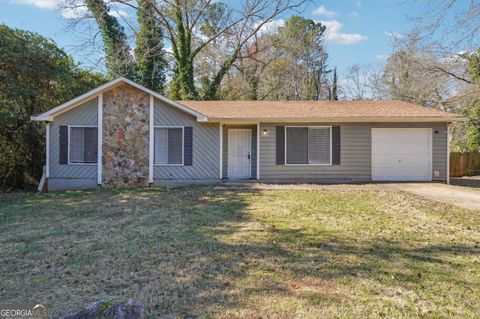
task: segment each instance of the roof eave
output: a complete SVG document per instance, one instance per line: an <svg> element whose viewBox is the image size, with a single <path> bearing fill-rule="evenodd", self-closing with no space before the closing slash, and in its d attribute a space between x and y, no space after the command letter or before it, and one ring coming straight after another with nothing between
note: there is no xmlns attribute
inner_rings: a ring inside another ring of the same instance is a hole
<svg viewBox="0 0 480 319"><path fill-rule="evenodd" d="M35 121L43 121L50 122L54 119L51 117L43 115L45 114L41 114L36 116L32 116L31 115L30 120Z"/></svg>
<svg viewBox="0 0 480 319"><path fill-rule="evenodd" d="M458 116L444 117L347 117L331 117L325 118L313 117L309 118L291 117L272 117L264 118L260 117L256 118L248 117L215 117L213 116L208 118L207 122L246 122L250 123L265 122L333 122L443 122L462 121L466 121L467 118Z"/></svg>

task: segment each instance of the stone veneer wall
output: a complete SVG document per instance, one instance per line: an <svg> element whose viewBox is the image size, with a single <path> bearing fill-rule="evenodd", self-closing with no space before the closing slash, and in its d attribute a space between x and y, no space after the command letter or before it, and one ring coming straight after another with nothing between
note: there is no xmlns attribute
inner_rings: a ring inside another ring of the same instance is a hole
<svg viewBox="0 0 480 319"><path fill-rule="evenodd" d="M108 91L103 94L103 128L102 187L148 186L149 152L149 95L129 85L122 85Z"/></svg>

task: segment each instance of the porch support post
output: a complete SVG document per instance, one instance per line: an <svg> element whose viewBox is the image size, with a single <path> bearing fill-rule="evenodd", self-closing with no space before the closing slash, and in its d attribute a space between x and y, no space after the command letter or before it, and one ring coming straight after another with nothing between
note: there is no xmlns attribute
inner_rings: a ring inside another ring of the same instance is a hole
<svg viewBox="0 0 480 319"><path fill-rule="evenodd" d="M446 183L449 184L450 184L450 139L449 128L449 124L448 122L446 127L447 141L447 154L446 173Z"/></svg>
<svg viewBox="0 0 480 319"><path fill-rule="evenodd" d="M45 164L45 176L48 182L48 180L50 171L49 169L50 155L49 156L50 148L50 126L48 121L46 124L46 144Z"/></svg>
<svg viewBox="0 0 480 319"><path fill-rule="evenodd" d="M257 154L256 167L256 179L259 180L260 178L260 124L261 123L257 122L257 144L256 142L257 149L256 156Z"/></svg>
<svg viewBox="0 0 480 319"><path fill-rule="evenodd" d="M153 184L153 175L154 150L154 99L153 95L150 95L150 101L149 108L150 106L149 114L150 118L149 119L149 184Z"/></svg>
<svg viewBox="0 0 480 319"><path fill-rule="evenodd" d="M98 113L97 120L98 124L97 141L98 145L97 146L97 183L100 187L102 184L102 166L103 146L102 148L103 140L103 93L100 93L98 97L98 107L97 105Z"/></svg>
<svg viewBox="0 0 480 319"><path fill-rule="evenodd" d="M219 165L219 177L221 181L223 178L223 126L221 122L219 124Z"/></svg>

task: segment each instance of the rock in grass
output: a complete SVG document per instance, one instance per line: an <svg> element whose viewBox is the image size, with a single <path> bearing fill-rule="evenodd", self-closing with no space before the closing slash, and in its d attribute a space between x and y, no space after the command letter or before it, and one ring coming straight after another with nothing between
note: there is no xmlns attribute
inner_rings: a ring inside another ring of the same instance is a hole
<svg viewBox="0 0 480 319"><path fill-rule="evenodd" d="M60 319L97 319L101 318L108 319L143 319L147 318L147 308L131 299L127 303L121 304L113 304L110 300L104 301L99 301L92 304L86 308L74 313L69 314L59 318Z"/></svg>

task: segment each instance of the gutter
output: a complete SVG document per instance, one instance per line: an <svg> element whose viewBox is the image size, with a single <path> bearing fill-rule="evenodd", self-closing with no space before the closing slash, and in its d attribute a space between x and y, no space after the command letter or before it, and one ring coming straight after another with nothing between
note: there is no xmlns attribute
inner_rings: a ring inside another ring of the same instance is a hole
<svg viewBox="0 0 480 319"><path fill-rule="evenodd" d="M297 122L301 123L316 122L326 122L330 123L347 122L401 122L441 122L439 123L456 121L463 122L468 118L459 116L457 117L343 117L337 118L333 117L323 118L309 118L295 117L291 118L283 117L268 117L264 118L258 117L209 117L198 122L242 122L247 123L256 122L272 122L276 123L281 122Z"/></svg>

